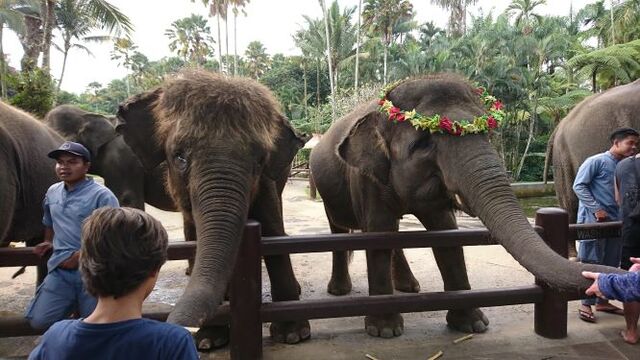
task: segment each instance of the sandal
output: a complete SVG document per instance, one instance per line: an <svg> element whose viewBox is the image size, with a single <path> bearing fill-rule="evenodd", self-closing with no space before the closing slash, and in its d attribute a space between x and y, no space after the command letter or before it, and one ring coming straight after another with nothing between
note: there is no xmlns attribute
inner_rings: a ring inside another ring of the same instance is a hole
<svg viewBox="0 0 640 360"><path fill-rule="evenodd" d="M623 316L624 314L624 310L613 305L610 305L610 307L602 308L599 309L596 305L596 311L604 312L612 314L621 315Z"/></svg>
<svg viewBox="0 0 640 360"><path fill-rule="evenodd" d="M584 310L582 309L578 309L578 314L580 319L586 322L592 323L596 323L596 319L594 315L591 311Z"/></svg>

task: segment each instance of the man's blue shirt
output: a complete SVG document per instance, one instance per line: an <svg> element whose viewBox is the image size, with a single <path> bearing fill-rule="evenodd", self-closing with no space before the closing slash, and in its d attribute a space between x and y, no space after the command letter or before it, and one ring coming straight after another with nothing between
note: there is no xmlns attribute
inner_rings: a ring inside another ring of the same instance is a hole
<svg viewBox="0 0 640 360"><path fill-rule="evenodd" d="M81 243L81 230L82 222L96 209L102 207L118 207L119 203L114 194L107 188L97 183L92 178L88 177L79 183L69 192L66 188L64 182L59 182L51 186L46 193L43 205L44 214L43 219L43 225L53 228L54 233L53 242L53 253L47 264L49 273L61 263L67 259L76 251L80 249Z"/></svg>
<svg viewBox="0 0 640 360"><path fill-rule="evenodd" d="M579 205L577 217L577 223L592 223L596 222L594 214L597 210L602 209L608 214L609 221L613 221L620 220L620 211L617 203L615 199L614 180L614 174L618 161L608 150L606 152L594 155L586 159L584 163L580 166L573 185L573 189L579 200Z"/></svg>
<svg viewBox="0 0 640 360"><path fill-rule="evenodd" d="M148 319L136 319L104 324L85 323L81 320L65 320L55 323L43 336L38 346L31 352L29 359L134 359L199 359L193 339L187 330L179 326L160 322Z"/></svg>

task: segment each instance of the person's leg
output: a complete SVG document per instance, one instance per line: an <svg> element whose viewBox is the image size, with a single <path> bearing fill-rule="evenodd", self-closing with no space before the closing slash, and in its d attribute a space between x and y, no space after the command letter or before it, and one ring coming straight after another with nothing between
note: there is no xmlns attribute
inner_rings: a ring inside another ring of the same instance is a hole
<svg viewBox="0 0 640 360"><path fill-rule="evenodd" d="M621 335L626 343L635 344L639 341L638 326L638 320L640 316L640 302L631 302L627 303L624 303L624 313L626 325L626 330L621 331Z"/></svg>
<svg viewBox="0 0 640 360"><path fill-rule="evenodd" d="M617 237L615 238L600 239L603 251L602 254L603 254L601 264L616 268L620 267L621 254L622 248L622 237ZM610 304L608 300L600 298L597 298L596 310L615 313L621 315L623 314L622 309Z"/></svg>
<svg viewBox="0 0 640 360"><path fill-rule="evenodd" d="M56 269L50 272L38 289L34 298L28 307L25 312L25 318L29 321L32 328L37 329L46 329L54 323L67 317L73 308L75 300L74 289L74 285L72 281L66 277L63 270Z"/></svg>
<svg viewBox="0 0 640 360"><path fill-rule="evenodd" d="M85 318L91 314L94 311L97 304L97 299L91 295L87 293L82 282L81 275L79 271L75 271L73 275L74 275L75 291L76 297L77 309L79 317Z"/></svg>
<svg viewBox="0 0 640 360"><path fill-rule="evenodd" d="M601 256L602 250L601 252L599 241L591 239L593 240L583 240L579 241L578 250L578 260L583 263L600 263ZM595 318L592 311L591 306L596 304L596 298L588 298L582 300L579 310L579 317L583 320L591 322L595 322Z"/></svg>

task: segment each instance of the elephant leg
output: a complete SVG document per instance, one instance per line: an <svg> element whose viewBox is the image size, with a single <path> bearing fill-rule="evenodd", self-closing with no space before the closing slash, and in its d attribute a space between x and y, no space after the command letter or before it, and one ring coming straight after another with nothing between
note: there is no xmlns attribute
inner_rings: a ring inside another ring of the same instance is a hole
<svg viewBox="0 0 640 360"><path fill-rule="evenodd" d="M273 301L299 300L300 296L300 286L295 277L292 267L289 255L279 255L275 256L265 256L264 259L271 283L271 291ZM308 339L310 336L310 326L307 320L295 321L275 322L270 325L270 329L271 337L277 342L292 344Z"/></svg>
<svg viewBox="0 0 640 360"><path fill-rule="evenodd" d="M338 296L345 295L351 292L352 288L352 284L348 268L352 255L352 251L335 251L331 254L333 255L332 266L332 274L327 289L328 293ZM337 226L330 222L331 233L348 233L349 230Z"/></svg>
<svg viewBox="0 0 640 360"><path fill-rule="evenodd" d="M195 224L193 220L189 214L183 214L183 230L185 241L197 241L196 231ZM190 276L194 265L194 257L190 257L188 260L188 266L185 271L185 275Z"/></svg>
<svg viewBox="0 0 640 360"><path fill-rule="evenodd" d="M393 294L393 284L391 268L392 256L393 250L366 250L367 266L367 271L369 290L369 295L380 295ZM384 338L389 338L402 335L404 331L404 323L402 315L398 313L386 313L388 314L369 315L365 317L365 329L369 335ZM398 220L389 220L389 214L369 214L362 231L368 232L393 231L397 231L398 227ZM372 210L377 207L371 207Z"/></svg>
<svg viewBox="0 0 640 360"><path fill-rule="evenodd" d="M470 289L464 257L463 247L436 247L432 249L440 272L443 280L445 291L464 290ZM489 321L480 309L476 308L466 308L468 309L449 310L446 317L448 326L458 331L472 333L486 332ZM419 216L419 219L428 230L444 230L457 229L455 217L452 211L443 212L430 214L429 216Z"/></svg>
<svg viewBox="0 0 640 360"><path fill-rule="evenodd" d="M394 249L392 252L391 265L394 289L402 292L413 293L417 293L420 291L420 287L419 283L413 274L404 254L403 249Z"/></svg>

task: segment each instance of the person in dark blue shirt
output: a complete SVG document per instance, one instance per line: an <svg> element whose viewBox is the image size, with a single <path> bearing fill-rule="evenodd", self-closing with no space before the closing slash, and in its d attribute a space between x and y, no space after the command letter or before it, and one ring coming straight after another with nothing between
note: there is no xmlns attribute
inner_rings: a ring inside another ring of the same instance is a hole
<svg viewBox="0 0 640 360"><path fill-rule="evenodd" d="M30 354L29 359L198 359L194 341L189 331L179 326L142 318L142 304L154 287L161 267L167 259L167 233L157 220L140 210L128 208L103 208L95 211L87 220L82 229L82 244L79 263L83 282L87 291L99 299L96 308L88 317L75 320L64 320L53 325L43 336L39 344Z"/></svg>
<svg viewBox="0 0 640 360"><path fill-rule="evenodd" d="M624 158L635 154L639 135L636 130L629 128L621 128L614 131L610 136L611 146L608 151L588 157L579 168L573 185L573 189L579 201L577 223L591 223L621 220L619 206L615 199L614 175L617 163ZM591 263L619 267L621 259L622 239L617 237L615 238L580 240L578 250L578 261L585 263ZM595 311L601 311L623 315L623 310L611 304L605 299L591 299L583 299L578 311L579 318L588 322L597 322L591 306L595 305Z"/></svg>
<svg viewBox="0 0 640 360"><path fill-rule="evenodd" d="M625 342L632 344L636 344L640 338L638 331L637 323L640 316L640 307L636 306L631 306L627 307L626 304L636 304L640 299L640 258L631 257L629 260L632 265L629 269L629 272L624 274L608 274L589 272L585 271L581 274L586 278L594 280L594 282L586 291L586 295L595 295L602 298L619 300L625 303L625 317L627 329L620 332Z"/></svg>
<svg viewBox="0 0 640 360"><path fill-rule="evenodd" d="M53 251L47 263L48 274L37 290L34 298L26 310L25 317L33 328L45 329L55 322L67 318L74 312L85 317L92 312L96 305L96 299L84 290L78 268L78 260L81 244L80 235L82 222L98 207L119 207L118 200L110 190L87 176L91 159L89 151L81 144L67 141L57 149L50 152L48 156L56 160L55 172L61 181L51 186L46 193L43 205L43 225L45 226L44 241L33 249L38 256L43 256Z"/></svg>

